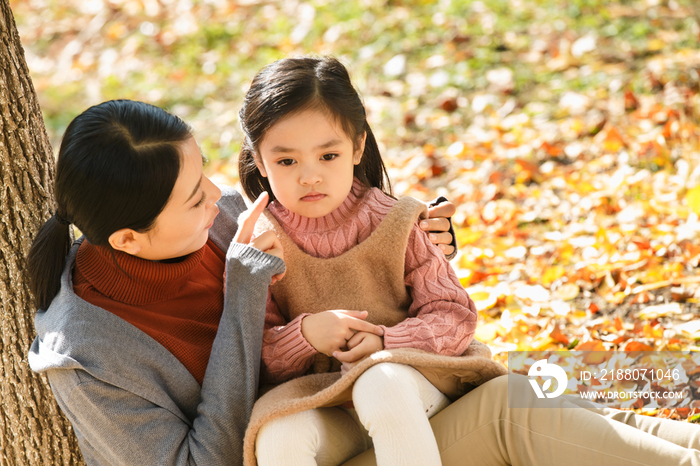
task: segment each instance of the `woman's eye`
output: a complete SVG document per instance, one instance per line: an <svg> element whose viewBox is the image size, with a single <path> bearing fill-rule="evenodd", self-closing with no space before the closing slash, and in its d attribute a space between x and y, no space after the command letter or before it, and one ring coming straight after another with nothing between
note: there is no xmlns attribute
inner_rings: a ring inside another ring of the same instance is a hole
<svg viewBox="0 0 700 466"><path fill-rule="evenodd" d="M203 192L201 199L192 207L196 208L200 207L204 202L206 198L206 194Z"/></svg>
<svg viewBox="0 0 700 466"><path fill-rule="evenodd" d="M329 154L325 154L322 156L322 160L327 161L329 161L335 159L339 155L335 153L331 153Z"/></svg>
<svg viewBox="0 0 700 466"><path fill-rule="evenodd" d="M289 166L293 164L295 160L291 159L283 159L276 162L280 165L285 166Z"/></svg>

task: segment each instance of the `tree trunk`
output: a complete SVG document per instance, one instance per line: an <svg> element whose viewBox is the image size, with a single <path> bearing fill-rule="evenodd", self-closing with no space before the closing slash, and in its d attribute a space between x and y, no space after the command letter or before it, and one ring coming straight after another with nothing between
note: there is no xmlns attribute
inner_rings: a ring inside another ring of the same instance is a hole
<svg viewBox="0 0 700 466"><path fill-rule="evenodd" d="M33 373L28 366L27 355L34 336L33 318L35 307L25 272L25 258L38 229L53 211L53 191L54 161L36 95L29 74L13 17L7 0L0 0L0 254L0 301L2 305L2 318L0 335L0 465L69 465L84 464L70 424L61 413L53 397L46 379Z"/></svg>

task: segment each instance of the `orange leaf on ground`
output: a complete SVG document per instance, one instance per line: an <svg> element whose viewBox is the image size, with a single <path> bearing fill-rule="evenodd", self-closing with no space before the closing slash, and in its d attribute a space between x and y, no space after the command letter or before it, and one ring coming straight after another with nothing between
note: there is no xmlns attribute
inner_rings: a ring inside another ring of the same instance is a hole
<svg viewBox="0 0 700 466"><path fill-rule="evenodd" d="M616 128L612 127L607 133L603 142L603 148L607 151L615 153L622 149L626 145L620 133Z"/></svg>
<svg viewBox="0 0 700 466"><path fill-rule="evenodd" d="M627 89L624 94L624 102L625 110L630 111L636 110L639 106L639 102L631 90Z"/></svg>
<svg viewBox="0 0 700 466"><path fill-rule="evenodd" d="M631 340L624 346L624 351L654 351L653 347L643 343L637 341Z"/></svg>
<svg viewBox="0 0 700 466"><path fill-rule="evenodd" d="M602 342L595 340L590 340L577 345L574 349L577 351L582 351L591 352L584 355L583 362L590 365L597 365L607 360L611 357L611 353L608 352Z"/></svg>
<svg viewBox="0 0 700 466"><path fill-rule="evenodd" d="M552 145L545 141L545 142L542 143L541 148L542 149L546 151L548 155L553 156L558 156L562 154L563 150L559 147Z"/></svg>
<svg viewBox="0 0 700 466"><path fill-rule="evenodd" d="M663 338L663 333L664 329L661 325L653 326L648 323L643 327L643 333L645 337L655 339L659 339Z"/></svg>
<svg viewBox="0 0 700 466"><path fill-rule="evenodd" d="M604 351L606 350L604 346L601 341L595 340L591 340L578 344L575 348L576 351Z"/></svg>
<svg viewBox="0 0 700 466"><path fill-rule="evenodd" d="M612 341L613 344L618 345L628 340L630 338L627 336L621 336Z"/></svg>
<svg viewBox="0 0 700 466"><path fill-rule="evenodd" d="M619 331L623 329L622 322L622 321L619 316L616 316L615 318L614 325L615 329Z"/></svg>
<svg viewBox="0 0 700 466"><path fill-rule="evenodd" d="M569 340L561 331L559 326L557 324L550 333L549 336L554 340L564 345L568 346L570 341Z"/></svg>
<svg viewBox="0 0 700 466"><path fill-rule="evenodd" d="M653 297L653 295L647 291L643 291L633 297L630 302L632 304L645 304L649 302L650 302Z"/></svg>

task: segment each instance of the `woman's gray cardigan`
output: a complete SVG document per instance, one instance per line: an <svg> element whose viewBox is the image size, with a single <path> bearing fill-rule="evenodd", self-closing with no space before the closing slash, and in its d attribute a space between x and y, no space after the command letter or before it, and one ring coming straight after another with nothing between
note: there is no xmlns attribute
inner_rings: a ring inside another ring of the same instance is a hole
<svg viewBox="0 0 700 466"><path fill-rule="evenodd" d="M236 230L238 214L246 208L240 193L224 187L219 205L220 210L209 236L226 254L226 268L224 308L204 379L201 387L185 367L169 351L143 332L110 312L90 304L74 295L72 283L72 271L80 241L76 241L68 255L59 292L47 310L39 310L35 318L37 336L30 349L29 362L32 370L46 374L59 405L73 425L84 457L89 465L241 465L243 437L255 399L258 386L262 336L268 287L272 276L285 270L283 261L246 245L230 242Z"/></svg>

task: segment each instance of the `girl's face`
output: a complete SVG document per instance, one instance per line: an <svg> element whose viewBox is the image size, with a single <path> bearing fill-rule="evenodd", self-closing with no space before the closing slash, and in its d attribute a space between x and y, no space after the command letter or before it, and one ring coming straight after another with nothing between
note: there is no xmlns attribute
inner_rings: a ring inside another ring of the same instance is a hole
<svg viewBox="0 0 700 466"><path fill-rule="evenodd" d="M153 228L143 234L129 229L119 230L110 236L110 242L114 248L148 260L161 260L180 257L196 251L204 246L208 238L208 233L219 210L215 203L221 198L221 191L202 173L203 157L194 138L190 138L180 146L182 165L170 197L164 209L157 217Z"/></svg>
<svg viewBox="0 0 700 466"><path fill-rule="evenodd" d="M364 147L364 137L357 151L353 149L353 142L343 130L339 123L326 112L316 109L311 109L286 116L270 128L265 134L260 144L256 164L264 177L268 178L272 191L279 202L285 207L296 214L311 218L323 217L336 209L344 202L352 187L354 165L359 164Z"/></svg>

